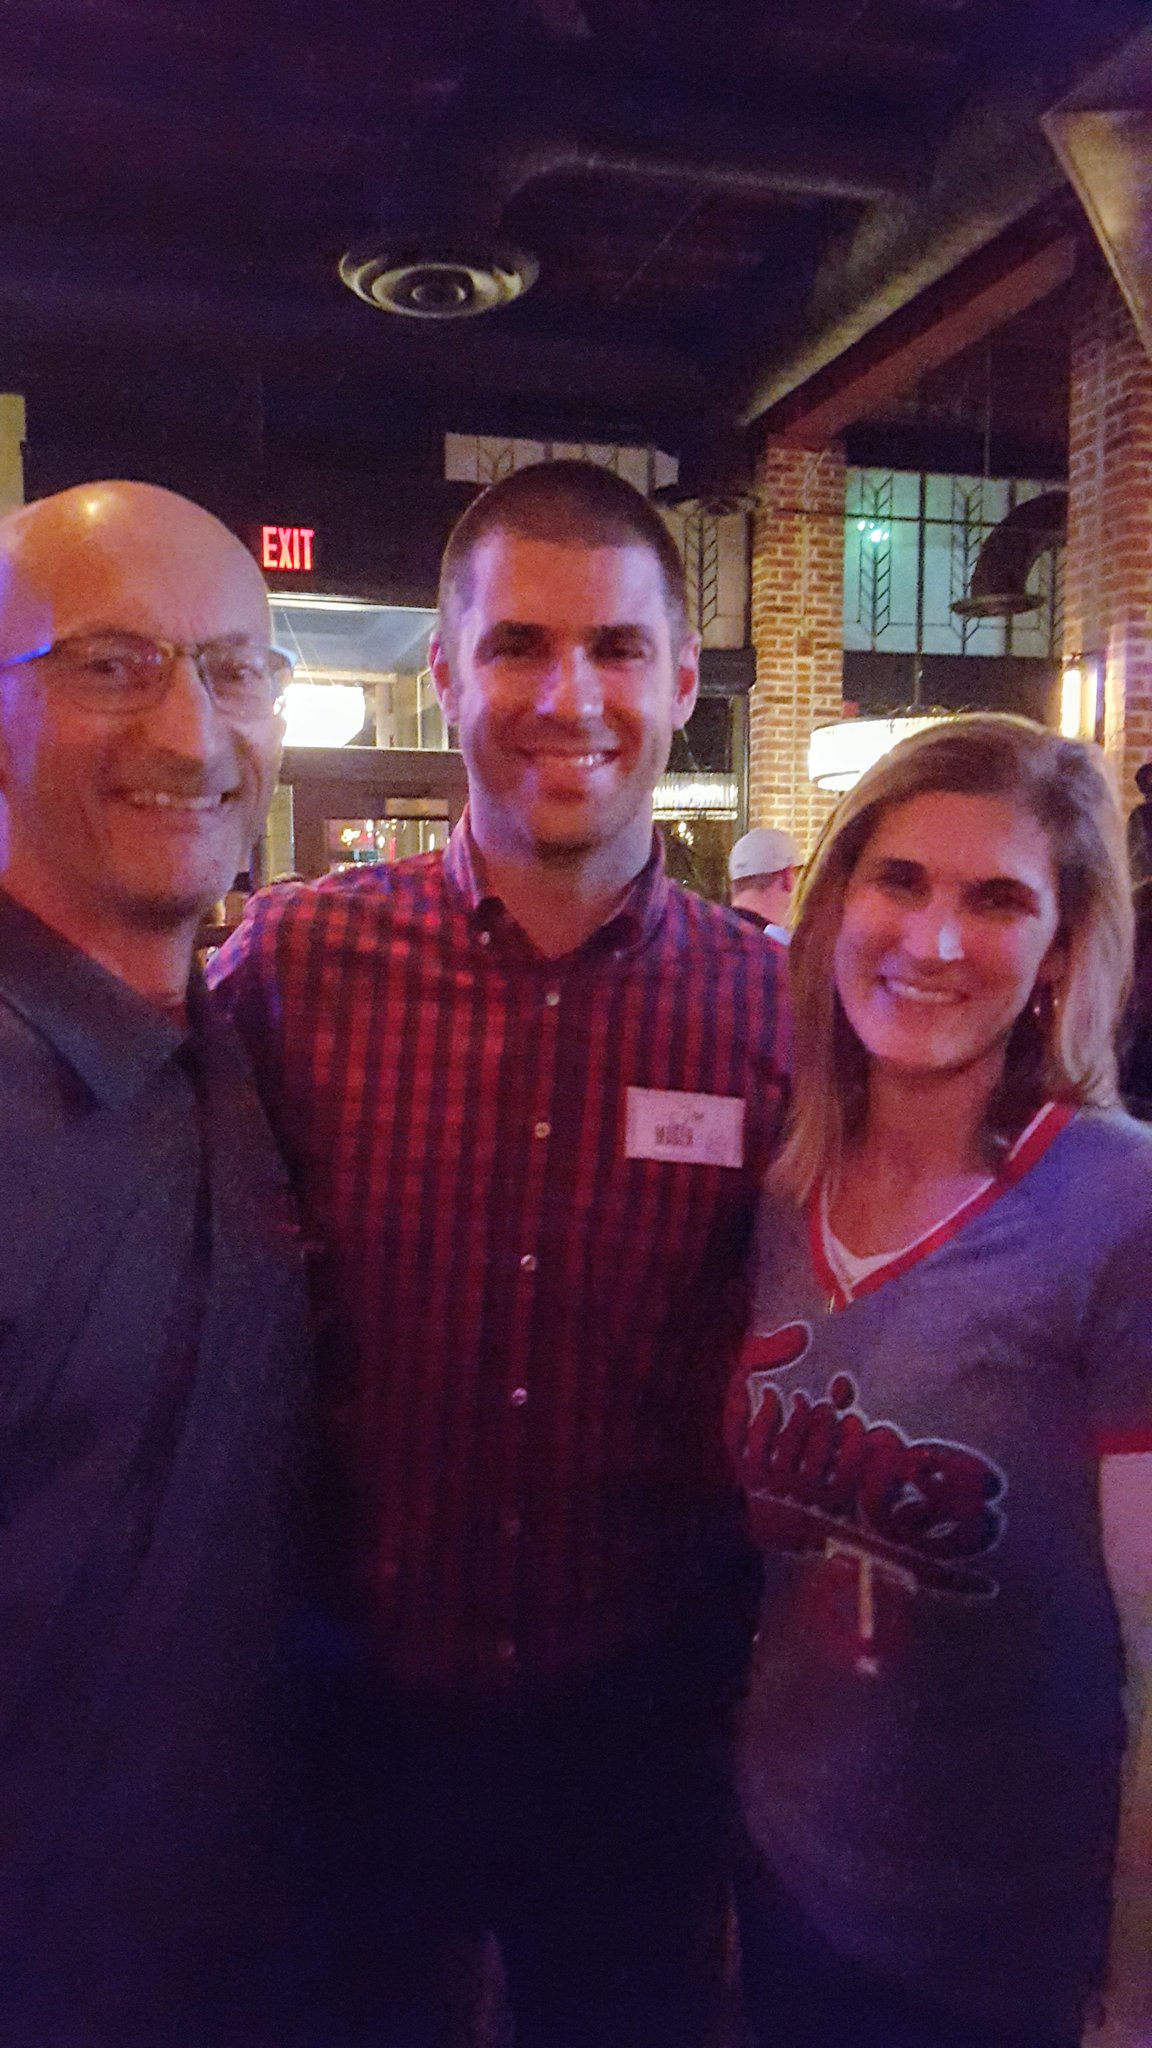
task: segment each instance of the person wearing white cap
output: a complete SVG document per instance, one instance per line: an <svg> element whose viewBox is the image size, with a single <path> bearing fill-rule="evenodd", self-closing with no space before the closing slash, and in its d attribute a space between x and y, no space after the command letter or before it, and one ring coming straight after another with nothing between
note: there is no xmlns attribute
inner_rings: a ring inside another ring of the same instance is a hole
<svg viewBox="0 0 1152 2048"><path fill-rule="evenodd" d="M732 906L737 915L760 926L768 938L787 946L791 936L788 924L800 854L794 838L782 829L757 827L744 834L733 846L729 859Z"/></svg>

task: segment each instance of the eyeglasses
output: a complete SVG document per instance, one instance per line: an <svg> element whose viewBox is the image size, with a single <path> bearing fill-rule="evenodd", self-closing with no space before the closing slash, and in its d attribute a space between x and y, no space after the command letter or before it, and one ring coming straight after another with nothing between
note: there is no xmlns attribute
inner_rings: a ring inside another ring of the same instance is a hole
<svg viewBox="0 0 1152 2048"><path fill-rule="evenodd" d="M76 707L95 711L136 712L153 708L163 700L175 661L185 655L194 665L203 686L220 711L245 719L274 714L281 706L295 667L291 658L279 650L221 638L198 644L165 642L129 633L103 633L69 637L33 653L0 664L0 670L50 663L54 682Z"/></svg>

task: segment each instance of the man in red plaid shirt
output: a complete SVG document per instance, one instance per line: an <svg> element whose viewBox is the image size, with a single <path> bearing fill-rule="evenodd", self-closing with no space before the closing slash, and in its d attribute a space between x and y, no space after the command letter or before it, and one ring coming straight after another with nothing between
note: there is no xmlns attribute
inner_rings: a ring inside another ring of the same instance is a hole
<svg viewBox="0 0 1152 2048"><path fill-rule="evenodd" d="M314 1235L326 1248L331 1371L327 1403L341 1528L323 1637L338 1720L330 1787L349 2040L431 2043L443 2037L459 1945L490 1930L499 1935L520 2048L687 2048L704 2040L719 1994L725 1892L726 1716L744 1645L745 1592L718 1432L752 1210L781 1116L783 1053L779 958L754 931L666 880L651 795L697 696L699 637L688 628L682 564L660 518L628 484L594 465L555 462L517 473L480 497L446 549L431 669L466 761L471 803L446 852L267 893L214 968L223 998L248 1041Z"/></svg>

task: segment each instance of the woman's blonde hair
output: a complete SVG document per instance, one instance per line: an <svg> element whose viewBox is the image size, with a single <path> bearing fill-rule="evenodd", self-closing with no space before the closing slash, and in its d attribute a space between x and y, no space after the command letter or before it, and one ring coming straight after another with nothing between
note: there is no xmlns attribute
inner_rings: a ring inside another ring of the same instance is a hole
<svg viewBox="0 0 1152 2048"><path fill-rule="evenodd" d="M993 1162L1045 1097L1105 1105L1116 1097L1115 1032L1131 970L1132 912L1120 814L1097 751L1014 715L977 713L956 716L908 737L873 766L844 798L825 828L800 885L798 921L789 956L796 1019L793 1114L772 1178L777 1188L803 1200L820 1174L835 1171L846 1145L861 1127L866 1109L867 1056L846 1017L834 981L834 952L850 878L884 811L926 792L1008 797L1033 816L1046 832L1057 881L1062 966L1053 998L1029 1005L1017 1020L1008 1043L1003 1080L989 1106L984 1136Z"/></svg>

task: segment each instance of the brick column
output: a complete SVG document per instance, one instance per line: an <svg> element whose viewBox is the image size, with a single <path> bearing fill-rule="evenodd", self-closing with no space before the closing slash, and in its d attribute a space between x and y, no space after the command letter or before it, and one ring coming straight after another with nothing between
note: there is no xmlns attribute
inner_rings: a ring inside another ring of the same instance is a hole
<svg viewBox="0 0 1152 2048"><path fill-rule="evenodd" d="M751 620L757 679L750 698L749 823L784 827L808 850L835 800L816 790L807 777L807 747L813 727L842 716L844 460L838 446L809 451L768 439L758 465L758 507L753 528Z"/></svg>
<svg viewBox="0 0 1152 2048"><path fill-rule="evenodd" d="M1152 756L1152 368L1121 295L1109 276L1086 282L1073 328L1070 405L1069 527L1065 569L1064 654L1096 656L1104 663L1104 745L1117 773L1121 799L1126 811L1139 799L1133 780L1136 767Z"/></svg>

